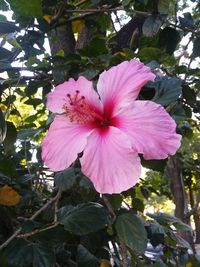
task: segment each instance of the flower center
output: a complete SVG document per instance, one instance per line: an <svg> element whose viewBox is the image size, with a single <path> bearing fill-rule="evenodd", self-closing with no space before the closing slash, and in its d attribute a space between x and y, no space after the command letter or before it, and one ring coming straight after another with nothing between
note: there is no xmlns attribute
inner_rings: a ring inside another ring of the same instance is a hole
<svg viewBox="0 0 200 267"><path fill-rule="evenodd" d="M88 104L88 103L83 95L80 95L80 91L77 90L74 95L68 94L67 95L67 99L68 99L67 103L64 104L63 107L65 113L69 118L71 122L75 121L81 124L84 124L90 122L95 123L96 126L101 127L109 126L110 122L108 118L104 116L100 113L95 110L95 108Z"/></svg>

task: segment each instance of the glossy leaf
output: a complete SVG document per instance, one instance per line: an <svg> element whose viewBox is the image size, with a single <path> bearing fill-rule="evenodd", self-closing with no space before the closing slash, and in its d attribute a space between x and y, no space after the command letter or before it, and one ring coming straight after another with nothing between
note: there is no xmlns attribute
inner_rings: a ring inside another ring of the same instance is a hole
<svg viewBox="0 0 200 267"><path fill-rule="evenodd" d="M166 17L165 15L152 15L147 18L146 19L144 23L142 28L143 32L144 35L148 37L151 37L155 35L159 30L164 21L165 21Z"/></svg>
<svg viewBox="0 0 200 267"><path fill-rule="evenodd" d="M75 171L73 167L69 167L69 168L63 171L56 173L55 178L55 185L63 191L68 190L73 186L76 181L77 175L76 177Z"/></svg>
<svg viewBox="0 0 200 267"><path fill-rule="evenodd" d="M8 260L9 264L16 266L22 266L43 267L50 267L54 266L55 262L55 256L51 249L52 248L47 247L47 245L43 245L38 243L29 242L29 243L22 239L17 239L12 242L8 247L5 252L6 255Z"/></svg>
<svg viewBox="0 0 200 267"><path fill-rule="evenodd" d="M89 252L84 246L80 244L78 247L77 255L77 259L78 265L80 267L99 267L100 265L100 260Z"/></svg>
<svg viewBox="0 0 200 267"><path fill-rule="evenodd" d="M160 47L165 49L166 51L166 53L172 54L175 50L178 44L181 39L179 32L175 29L171 27L166 27L160 32L159 37L159 45Z"/></svg>
<svg viewBox="0 0 200 267"><path fill-rule="evenodd" d="M4 140L6 136L7 129L7 125L4 118L2 111L0 109L0 142L1 144Z"/></svg>
<svg viewBox="0 0 200 267"><path fill-rule="evenodd" d="M18 31L21 29L14 24L15 23L9 22L0 22L0 35L2 34L11 33L17 31Z"/></svg>
<svg viewBox="0 0 200 267"><path fill-rule="evenodd" d="M193 45L193 51L192 56L195 57L200 57L200 37L198 37L194 40Z"/></svg>
<svg viewBox="0 0 200 267"><path fill-rule="evenodd" d="M181 80L175 78L171 78L164 77L160 78L157 78L157 79L152 87L154 87L156 91L154 98L151 100L153 101L164 106L166 106L170 104L174 101L178 99L181 95L182 91L182 84Z"/></svg>
<svg viewBox="0 0 200 267"><path fill-rule="evenodd" d="M32 17L38 17L42 16L42 4L41 0L34 0L30 1L22 0L10 0L6 1L10 4L12 10L18 15Z"/></svg>
<svg viewBox="0 0 200 267"><path fill-rule="evenodd" d="M13 146L16 141L17 135L17 131L13 123L8 121L6 122L7 126L7 132L6 137L3 143L5 152L6 154L10 152L9 151L13 148Z"/></svg>
<svg viewBox="0 0 200 267"><path fill-rule="evenodd" d="M164 171L164 169L166 166L167 161L166 159L162 160L145 160L142 156L141 158L141 162L143 167L151 169L157 171L162 171L160 172Z"/></svg>
<svg viewBox="0 0 200 267"><path fill-rule="evenodd" d="M8 6L6 2L4 0L0 0L0 6L2 11L7 11L8 10Z"/></svg>
<svg viewBox="0 0 200 267"><path fill-rule="evenodd" d="M119 237L128 247L139 252L143 252L146 250L147 244L147 234L143 224L140 218L136 215L130 212L131 213L126 213L118 216L115 225L116 230Z"/></svg>
<svg viewBox="0 0 200 267"><path fill-rule="evenodd" d="M194 105L196 101L196 94L194 90L195 89L193 89L189 86L188 85L184 85L183 88L183 96L187 103L188 104L192 106L194 106Z"/></svg>
<svg viewBox="0 0 200 267"><path fill-rule="evenodd" d="M63 207L58 210L58 221L62 224L64 225L65 230L66 230L75 234L80 235L84 235L89 233L94 232L106 227L110 222L109 216L107 211L106 211L104 207L99 204L95 203L89 203L85 204L80 204L76 207L68 206Z"/></svg>
<svg viewBox="0 0 200 267"><path fill-rule="evenodd" d="M13 53L6 49L2 47L0 47L0 60L4 61L2 60L8 60L12 57Z"/></svg>
<svg viewBox="0 0 200 267"><path fill-rule="evenodd" d="M191 231L191 227L188 225L184 223L178 218L169 214L159 212L152 214L148 213L148 216L157 220L160 224L164 224L168 223L174 225L174 227L178 229L179 230L187 231Z"/></svg>

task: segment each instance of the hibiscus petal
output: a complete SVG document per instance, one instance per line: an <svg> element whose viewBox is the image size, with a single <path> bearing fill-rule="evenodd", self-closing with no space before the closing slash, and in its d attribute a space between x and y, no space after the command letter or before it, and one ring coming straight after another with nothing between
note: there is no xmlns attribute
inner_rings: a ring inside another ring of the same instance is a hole
<svg viewBox="0 0 200 267"><path fill-rule="evenodd" d="M105 112L108 114L112 114L120 109L121 107L126 106L133 102L137 97L142 87L150 80L154 80L155 76L151 71L149 67L146 66L138 60L133 59L133 60L124 62L118 65L111 68L107 71L105 71L100 75L99 80L97 85L97 89L101 99L104 105Z"/></svg>
<svg viewBox="0 0 200 267"><path fill-rule="evenodd" d="M69 94L73 96L75 95L77 90L79 91L81 96L84 96L87 102L91 105L97 109L101 109L101 104L98 95L93 88L92 82L81 76L80 76L77 81L71 78L67 81L57 86L56 87L54 91L49 93L47 97L47 106L50 111L58 113L62 113L64 112L63 107L63 105L69 102L69 98L66 96Z"/></svg>
<svg viewBox="0 0 200 267"><path fill-rule="evenodd" d="M84 174L90 178L94 185L96 189L99 193L119 193L126 190L130 188L136 184L139 178L141 171L140 160L137 154L133 152L131 148L131 144L128 139L126 135L118 129L114 127L110 127L104 130L98 129L94 130L88 138L88 142L83 155L81 159L82 170Z"/></svg>
<svg viewBox="0 0 200 267"><path fill-rule="evenodd" d="M68 119L65 115L57 115L54 120L50 127L48 132L42 143L42 158L45 164L53 171L59 171L63 170L71 165L76 159L78 153L82 152L87 142L87 136L93 131L89 126L80 124L70 123Z"/></svg>
<svg viewBox="0 0 200 267"><path fill-rule="evenodd" d="M181 136L182 135L176 134L176 125L174 121L162 106L150 101L135 101L131 108L123 111L117 116L118 126L123 131L130 136L134 150L135 150L139 153L143 153L145 159L163 159L170 155L174 155L180 146Z"/></svg>

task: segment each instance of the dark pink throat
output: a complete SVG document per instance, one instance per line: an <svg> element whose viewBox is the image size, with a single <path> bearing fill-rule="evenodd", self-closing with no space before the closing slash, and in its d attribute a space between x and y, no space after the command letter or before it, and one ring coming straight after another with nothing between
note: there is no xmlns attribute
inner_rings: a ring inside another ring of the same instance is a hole
<svg viewBox="0 0 200 267"><path fill-rule="evenodd" d="M84 124L89 123L92 127L97 128L105 128L109 126L115 126L116 122L116 119L111 118L110 114L105 111L103 112L99 111L86 100L85 96L80 95L80 91L74 91L76 92L72 95L73 94L67 94L66 97L66 102L63 106L63 109L65 113L69 118L72 123L76 122L80 124Z"/></svg>

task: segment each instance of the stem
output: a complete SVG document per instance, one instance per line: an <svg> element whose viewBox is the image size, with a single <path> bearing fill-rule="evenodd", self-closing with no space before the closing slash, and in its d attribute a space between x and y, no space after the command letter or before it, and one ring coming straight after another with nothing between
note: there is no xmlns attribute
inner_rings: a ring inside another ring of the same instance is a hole
<svg viewBox="0 0 200 267"><path fill-rule="evenodd" d="M94 9L76 10L68 10L69 13L69 11L74 12L84 12L86 13L77 16L71 17L60 23L57 23L53 25L54 28L59 27L65 25L66 25L67 22L70 22L76 20L82 19L86 17L86 16L90 16L99 13L108 12L112 12L120 10L124 10L124 9L121 5L120 7L112 8L108 8ZM133 13L137 15L146 16L152 15L150 13L141 11L133 10ZM87 10L92 10L90 11L85 11Z"/></svg>
<svg viewBox="0 0 200 267"><path fill-rule="evenodd" d="M102 195L102 198L106 206L113 218L113 223L116 219L116 215L112 207L112 206L106 197L107 196Z"/></svg>
<svg viewBox="0 0 200 267"><path fill-rule="evenodd" d="M121 258L120 262L121 260L122 267L128 267L128 264L127 251L126 247L123 241L119 239L119 250ZM102 194L102 198L111 215L113 216L113 223L116 219L116 215L114 211L112 206L104 194L103 196Z"/></svg>
<svg viewBox="0 0 200 267"><path fill-rule="evenodd" d="M47 227L41 229L37 229L31 232L26 233L22 234L18 234L17 237L18 238L26 238L39 233L52 229L58 226L60 224L57 222Z"/></svg>
<svg viewBox="0 0 200 267"><path fill-rule="evenodd" d="M61 194L61 191L59 190L56 195L56 196L52 198L43 206L30 217L30 220L33 220L45 210L45 209L59 198ZM4 248L22 231L22 228L21 227L19 228L14 232L12 236L9 237L0 247L0 251Z"/></svg>
<svg viewBox="0 0 200 267"><path fill-rule="evenodd" d="M123 241L119 240L119 246L121 257L121 259L122 267L128 267L128 263L127 250L125 245Z"/></svg>

